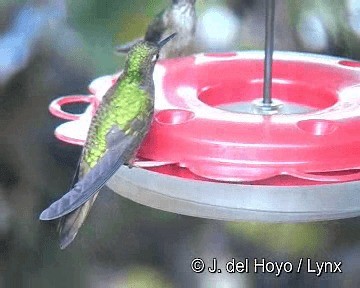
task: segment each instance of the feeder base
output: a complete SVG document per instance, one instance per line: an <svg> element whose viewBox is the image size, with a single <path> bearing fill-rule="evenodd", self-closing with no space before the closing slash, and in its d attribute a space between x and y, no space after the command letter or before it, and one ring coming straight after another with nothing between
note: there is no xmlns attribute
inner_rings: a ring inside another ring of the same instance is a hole
<svg viewBox="0 0 360 288"><path fill-rule="evenodd" d="M182 179L178 177L165 175L140 168L129 169L123 166L107 183L108 187L121 196L147 206L166 211L185 215L219 220L236 221L288 222L305 222L340 219L360 216L360 204L358 195L360 186L360 181L356 181L343 183L309 186L272 186L250 185L219 183Z"/></svg>

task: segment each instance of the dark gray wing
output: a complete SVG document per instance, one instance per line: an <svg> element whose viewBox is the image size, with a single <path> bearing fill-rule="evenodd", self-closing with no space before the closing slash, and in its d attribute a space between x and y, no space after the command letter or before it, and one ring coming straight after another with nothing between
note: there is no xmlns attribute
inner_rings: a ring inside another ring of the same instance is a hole
<svg viewBox="0 0 360 288"><path fill-rule="evenodd" d="M154 43L158 43L161 39L162 41L163 34L166 27L164 23L163 18L165 11L160 12L149 25L145 34L144 40L148 41ZM116 46L115 50L117 53L124 54L128 53L131 48L136 44L142 40L143 40L142 38L138 38L134 40L126 43L125 44Z"/></svg>
<svg viewBox="0 0 360 288"><path fill-rule="evenodd" d="M80 166L81 161L82 157L79 157L79 159L77 163L76 169L71 182L69 189L73 188L78 181L79 180Z"/></svg>
<svg viewBox="0 0 360 288"><path fill-rule="evenodd" d="M149 25L144 38L147 42L148 41L155 43L158 43L162 38L164 31L166 28L164 21L164 17L163 17L166 12L167 11L163 11L155 17L155 18L150 25Z"/></svg>
<svg viewBox="0 0 360 288"><path fill-rule="evenodd" d="M132 47L139 42L143 40L142 38L138 38L134 40L121 45L116 46L115 49L116 52L122 54L127 54Z"/></svg>
<svg viewBox="0 0 360 288"><path fill-rule="evenodd" d="M139 144L136 138L130 135L126 135L125 133L114 126L108 134L107 137L107 142L108 148L106 153L96 165L86 174L83 177L70 191L43 211L40 216L40 220L50 220L59 218L73 211L87 201L97 192L103 187L108 180L124 163L128 161Z"/></svg>

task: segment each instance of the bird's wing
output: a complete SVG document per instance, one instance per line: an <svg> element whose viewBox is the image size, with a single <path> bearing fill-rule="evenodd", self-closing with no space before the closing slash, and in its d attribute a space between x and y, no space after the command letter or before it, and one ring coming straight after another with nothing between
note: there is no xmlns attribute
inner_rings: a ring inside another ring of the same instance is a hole
<svg viewBox="0 0 360 288"><path fill-rule="evenodd" d="M120 54L127 54L132 47L139 42L143 40L142 38L138 38L134 40L133 40L121 45L119 45L115 47L115 51Z"/></svg>
<svg viewBox="0 0 360 288"><path fill-rule="evenodd" d="M166 10L160 12L149 25L145 34L144 40L148 41L153 43L157 43L162 39L164 30L165 30L166 26L164 22L164 14L166 14ZM118 53L123 54L128 53L131 48L136 44L142 40L143 40L142 38L138 38L134 40L133 40L122 45L120 45L116 46L115 51Z"/></svg>
<svg viewBox="0 0 360 288"><path fill-rule="evenodd" d="M134 149L140 144L137 138L121 131L117 126L113 126L107 136L107 151L97 164L84 175L67 194L55 202L40 214L40 220L50 220L59 218L69 213L70 213L90 199L99 189L103 187L109 178L126 162L133 156Z"/></svg>
<svg viewBox="0 0 360 288"><path fill-rule="evenodd" d="M147 41L151 41L149 42L157 43L162 39L164 30L165 30L166 26L164 22L164 15L166 12L166 10L156 16L152 22L148 27L144 38Z"/></svg>
<svg viewBox="0 0 360 288"><path fill-rule="evenodd" d="M79 180L80 172L81 169L80 168L81 161L82 157L79 157L79 159L77 163L76 169L71 182L69 189L72 189L78 181Z"/></svg>

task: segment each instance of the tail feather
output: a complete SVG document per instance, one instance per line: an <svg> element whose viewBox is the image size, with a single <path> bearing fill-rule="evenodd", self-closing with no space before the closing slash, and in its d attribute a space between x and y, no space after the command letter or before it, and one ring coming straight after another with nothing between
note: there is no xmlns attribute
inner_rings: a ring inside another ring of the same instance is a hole
<svg viewBox="0 0 360 288"><path fill-rule="evenodd" d="M72 212L62 217L59 222L59 226L60 246L61 249L65 249L74 239L77 235L78 231L84 222L93 204L97 197L98 192L93 195L90 199L81 206Z"/></svg>

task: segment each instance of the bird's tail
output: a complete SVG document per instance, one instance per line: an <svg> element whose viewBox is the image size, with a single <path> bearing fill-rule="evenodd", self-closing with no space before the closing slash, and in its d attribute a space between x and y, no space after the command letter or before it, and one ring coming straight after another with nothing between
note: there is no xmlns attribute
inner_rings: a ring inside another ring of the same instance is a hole
<svg viewBox="0 0 360 288"><path fill-rule="evenodd" d="M93 195L90 199L81 206L72 212L64 216L60 219L58 228L59 232L60 240L60 249L64 249L73 241L86 218L99 192Z"/></svg>

